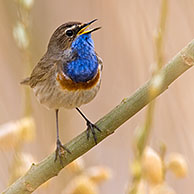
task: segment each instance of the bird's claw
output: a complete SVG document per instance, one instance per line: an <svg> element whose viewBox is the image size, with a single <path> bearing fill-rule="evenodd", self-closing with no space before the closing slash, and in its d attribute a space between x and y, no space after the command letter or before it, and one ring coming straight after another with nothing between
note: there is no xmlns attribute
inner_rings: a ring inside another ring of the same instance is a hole
<svg viewBox="0 0 194 194"><path fill-rule="evenodd" d="M62 154L63 156L65 152L68 152L70 154L72 153L68 150L70 149L68 149L64 146L62 144L60 140L58 139L56 144L57 144L56 150L55 153L55 160L54 161L56 162L59 155L60 162L63 167Z"/></svg>
<svg viewBox="0 0 194 194"><path fill-rule="evenodd" d="M101 131L96 125L92 123L88 120L87 121L87 139L89 140L90 135L90 131L91 131L94 139L95 144L97 144L97 139L95 129L96 128L100 133Z"/></svg>

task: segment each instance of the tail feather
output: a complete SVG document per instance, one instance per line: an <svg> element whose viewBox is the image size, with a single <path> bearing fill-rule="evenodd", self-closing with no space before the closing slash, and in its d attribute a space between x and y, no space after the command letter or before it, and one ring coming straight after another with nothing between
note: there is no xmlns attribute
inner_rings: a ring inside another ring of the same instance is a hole
<svg viewBox="0 0 194 194"><path fill-rule="evenodd" d="M29 85L30 83L30 77L29 77L25 79L20 82L20 84Z"/></svg>

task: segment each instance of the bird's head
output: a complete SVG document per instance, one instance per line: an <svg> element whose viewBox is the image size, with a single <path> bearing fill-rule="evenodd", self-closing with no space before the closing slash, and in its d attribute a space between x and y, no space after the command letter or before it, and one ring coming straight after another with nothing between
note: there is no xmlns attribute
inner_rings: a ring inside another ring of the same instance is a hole
<svg viewBox="0 0 194 194"><path fill-rule="evenodd" d="M58 52L63 51L71 47L72 43L79 37L83 35L89 35L93 32L101 28L99 27L95 28L87 30L87 29L91 24L97 20L98 19L95 19L87 23L73 22L68 22L58 27L52 35L50 41L49 40L48 50L53 50L51 51L55 53Z"/></svg>

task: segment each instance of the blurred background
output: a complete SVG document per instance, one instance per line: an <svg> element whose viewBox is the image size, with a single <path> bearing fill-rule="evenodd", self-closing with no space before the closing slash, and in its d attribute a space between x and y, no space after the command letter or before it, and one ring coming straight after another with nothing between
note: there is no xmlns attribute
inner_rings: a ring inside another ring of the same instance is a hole
<svg viewBox="0 0 194 194"><path fill-rule="evenodd" d="M30 89L30 98L24 87L19 84L22 79L29 75L32 68L39 60L46 50L49 39L54 30L60 25L68 21L78 21L85 22L98 18L94 26L102 26L101 30L93 34L96 50L102 59L104 64L102 85L97 97L90 103L81 108L91 121L96 121L120 103L122 99L129 96L147 80L151 77L152 67L156 62L154 35L158 29L161 12L161 1L150 0L146 1L138 0L110 0L84 0L80 1L68 0L47 0L35 1L28 5L20 5L22 1L0 0L0 65L1 69L0 84L0 124L15 122L30 114L34 120L36 128L35 134L31 141L24 141L20 147L20 151L31 155L33 161L39 162L55 150L55 112L47 109L38 103ZM193 164L194 160L194 118L194 94L193 89L194 75L194 69L190 69L174 82L165 93L159 96L156 101L151 132L149 139L149 145L158 152L161 142L166 145L166 153L177 152L183 156L188 165L187 176L183 179L178 179L171 173L166 174L165 180L176 193L193 194L194 174ZM111 171L111 177L98 186L98 193L106 194L113 193L126 193L127 187L132 181L130 166L134 157L134 130L145 122L145 108L123 125L113 134L87 153L82 158L86 169L93 167L103 166ZM166 19L166 24L163 42L163 49L164 63L166 63L193 39L194 31L193 21L194 17L194 0L172 0L168 2L168 11ZM62 142L66 143L85 129L85 122L75 110L67 110L61 109L59 117L60 123L60 133ZM15 155L15 146L8 142L9 148L0 145L0 191L6 188L14 171ZM52 178L45 187L38 188L34 193L41 194L62 193L73 173L66 169L61 172L58 177ZM24 23L27 30L27 39L22 46L18 44L16 26ZM26 100L31 106L30 111L26 111Z"/></svg>

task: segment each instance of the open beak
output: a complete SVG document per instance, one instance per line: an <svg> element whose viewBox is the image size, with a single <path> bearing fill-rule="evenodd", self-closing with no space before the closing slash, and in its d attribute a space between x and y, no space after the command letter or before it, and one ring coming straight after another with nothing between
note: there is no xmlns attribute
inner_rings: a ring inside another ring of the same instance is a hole
<svg viewBox="0 0 194 194"><path fill-rule="evenodd" d="M98 27L93 29L86 30L90 25L96 21L98 20L96 19L93 20L85 24L81 24L80 29L77 34L79 35L91 33L101 28L102 27Z"/></svg>

